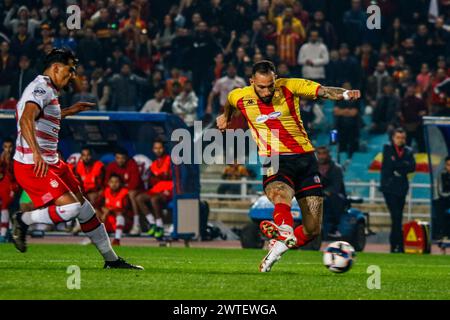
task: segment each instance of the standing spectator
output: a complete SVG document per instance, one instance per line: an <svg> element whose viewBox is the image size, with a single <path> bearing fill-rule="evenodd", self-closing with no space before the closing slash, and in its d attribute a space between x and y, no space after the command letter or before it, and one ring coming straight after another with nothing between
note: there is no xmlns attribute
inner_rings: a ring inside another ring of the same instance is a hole
<svg viewBox="0 0 450 320"><path fill-rule="evenodd" d="M120 74L116 74L110 79L109 83L111 95L111 109L115 111L136 111L138 107L139 103L138 91L140 85L145 85L146 81L142 78L132 73L130 64L124 63L121 68Z"/></svg>
<svg viewBox="0 0 450 320"><path fill-rule="evenodd" d="M58 35L54 40L53 46L57 48L68 48L73 51L76 51L77 43L76 41L69 30L64 25L62 26L61 26L59 30Z"/></svg>
<svg viewBox="0 0 450 320"><path fill-rule="evenodd" d="M18 33L20 24L24 24L26 29L25 33L27 33L29 37L34 37L35 33L39 26L41 22L31 17L30 18L30 13L27 7L23 5L18 8L17 13L17 18L13 18L16 8L15 6L11 7L7 14L3 23L6 28L11 30L14 35Z"/></svg>
<svg viewBox="0 0 450 320"><path fill-rule="evenodd" d="M366 15L362 8L361 4L361 0L351 0L351 9L345 12L343 18L343 23L345 32L344 34L346 43L348 43L349 47L353 49L361 44L366 27Z"/></svg>
<svg viewBox="0 0 450 320"><path fill-rule="evenodd" d="M37 77L38 73L35 69L30 66L31 62L29 58L25 54L19 58L19 70L16 71L13 76L12 85L11 89L10 96L17 100L21 97L22 93L28 85L30 83Z"/></svg>
<svg viewBox="0 0 450 320"><path fill-rule="evenodd" d="M359 146L360 117L359 110L359 101L348 101L342 100L336 102L336 106L334 107L335 125L339 135L339 141L338 152L347 152L347 157L346 164L348 164L352 158L354 152L358 150ZM347 82L342 85L342 87L348 90L352 90L351 83Z"/></svg>
<svg viewBox="0 0 450 320"><path fill-rule="evenodd" d="M143 183L141 177L136 161L128 156L128 153L125 149L119 148L115 151L115 160L106 167L105 178L105 186L113 174L120 176L123 182L123 186L129 190L128 192L133 211L133 226L130 232L131 235L138 235L140 232L140 227L138 211L136 200L137 196L143 187Z"/></svg>
<svg viewBox="0 0 450 320"><path fill-rule="evenodd" d="M27 32L26 24L22 22L18 24L18 32L12 37L11 44L11 53L18 57L22 55L26 55L32 59L36 58L36 43L34 40Z"/></svg>
<svg viewBox="0 0 450 320"><path fill-rule="evenodd" d="M96 107L95 107L98 111L98 101L97 96L90 92L90 87L89 82L87 79L83 79L82 78L81 83L80 91L74 94L72 98L72 103L70 104L75 104L75 103L80 101L91 102L96 104Z"/></svg>
<svg viewBox="0 0 450 320"><path fill-rule="evenodd" d="M434 75L431 86L431 111L433 115L440 116L444 116L448 113L447 108L447 96L443 90L439 90L438 86L444 82L445 80L449 78L446 73L446 69L440 68L436 72L435 77Z"/></svg>
<svg viewBox="0 0 450 320"><path fill-rule="evenodd" d="M381 97L383 93L383 89L386 85L391 84L393 80L386 69L385 63L379 60L375 71L372 75L368 77L367 81L366 90L366 99L369 104L373 106L375 105L375 101Z"/></svg>
<svg viewBox="0 0 450 320"><path fill-rule="evenodd" d="M190 50L191 67L193 78L193 86L195 91L202 95L207 90L209 90L207 81L208 77L208 72L214 61L213 59L218 49L216 46L214 41L209 33L207 24L204 22L200 22L195 30Z"/></svg>
<svg viewBox="0 0 450 320"><path fill-rule="evenodd" d="M400 102L398 98L394 93L394 87L390 84L386 84L383 88L383 94L376 102L375 107L372 112L372 123L371 127L369 131L371 133L378 134L385 133L390 130L394 129L397 119L397 114L399 111L399 106Z"/></svg>
<svg viewBox="0 0 450 320"><path fill-rule="evenodd" d="M406 146L406 132L400 128L396 128L391 135L391 144L385 145L383 149L383 160L381 170L381 178L380 189L382 192L389 210L392 222L390 237L391 253L400 253L404 252L402 230L402 221L406 195L408 194L409 184L407 174L415 171L415 161L412 149Z"/></svg>
<svg viewBox="0 0 450 320"><path fill-rule="evenodd" d="M341 215L345 213L346 199L346 194L343 175L343 171L340 165L334 162L331 157L329 149L324 146L319 146L317 150L318 167L324 192L324 218L330 227L328 230L328 236L333 237L338 237L343 236L338 229L340 221Z"/></svg>
<svg viewBox="0 0 450 320"><path fill-rule="evenodd" d="M98 109L101 111L105 111L108 109L110 93L110 88L108 85L107 81L104 76L104 72L102 68L97 68L92 72L91 77L91 92L96 98L98 102Z"/></svg>
<svg viewBox="0 0 450 320"><path fill-rule="evenodd" d="M337 49L337 38L336 33L333 26L329 21L325 21L325 16L323 12L319 10L314 13L314 20L312 24L308 28L308 34L312 30L317 30L322 41L328 49Z"/></svg>
<svg viewBox="0 0 450 320"><path fill-rule="evenodd" d="M301 21L294 16L294 12L292 6L286 6L281 16L275 16L274 10L272 5L269 12L269 20L275 25L277 34L281 33L284 26L285 21L287 20L291 22L291 26L293 31L298 35L300 39L299 41L302 42L306 39L305 29ZM276 2L274 1L271 3L273 4Z"/></svg>
<svg viewBox="0 0 450 320"><path fill-rule="evenodd" d="M319 42L319 34L317 30L311 30L310 32L309 41L302 46L299 52L298 59L298 64L302 65L302 77L313 80L322 83L325 78L325 67L329 62L329 57L328 50L325 44Z"/></svg>
<svg viewBox="0 0 450 320"><path fill-rule="evenodd" d="M417 86L418 84L420 94L426 98L426 94L427 94L431 86L432 75L430 71L429 72L429 68L428 64L424 63L423 63L421 67L421 72L417 75L416 80Z"/></svg>
<svg viewBox="0 0 450 320"><path fill-rule="evenodd" d="M227 67L227 74L223 77L216 81L208 97L207 107L205 112L210 114L216 111L213 107L214 96L215 97L219 95L219 102L220 108L219 110L221 113L228 99L228 93L232 90L236 88L244 87L246 85L245 80L237 75L237 71L235 66L230 62Z"/></svg>
<svg viewBox="0 0 450 320"><path fill-rule="evenodd" d="M50 27L47 23L43 23L40 27L40 36L37 40L38 45L37 48L38 51L42 51L44 50L44 46L48 44L53 45L54 39L51 32Z"/></svg>
<svg viewBox="0 0 450 320"><path fill-rule="evenodd" d="M183 90L175 99L173 103L172 109L173 113L179 116L186 124L191 131L191 135L193 132L193 128L197 113L198 103L198 98L196 94L193 90L192 82L189 80L185 82Z"/></svg>
<svg viewBox="0 0 450 320"><path fill-rule="evenodd" d="M94 70L97 66L101 65L102 53L102 47L100 42L96 38L92 28L88 27L85 30L84 36L79 42L77 48L77 56L82 64L89 70Z"/></svg>
<svg viewBox="0 0 450 320"><path fill-rule="evenodd" d="M301 40L297 33L294 32L292 28L292 21L286 18L283 22L283 27L281 31L277 36L276 40L278 51L278 55L281 61L285 62L291 67L296 66L296 56L298 48Z"/></svg>
<svg viewBox="0 0 450 320"><path fill-rule="evenodd" d="M80 158L74 169L75 174L80 178L83 191L86 196L91 203L96 203L98 197L102 189L104 178L105 171L104 164L100 161L94 159L92 153L92 149L88 147L82 147Z"/></svg>
<svg viewBox="0 0 450 320"><path fill-rule="evenodd" d="M156 88L154 95L154 98L147 101L144 105L140 112L142 113L161 112L163 107L165 104L166 100L164 96L164 87L160 86L162 87Z"/></svg>
<svg viewBox="0 0 450 320"><path fill-rule="evenodd" d="M249 36L250 38L250 47L254 49L257 47L261 50L265 48L267 42L264 36L263 29L263 25L259 19L255 19L252 23L252 29Z"/></svg>
<svg viewBox="0 0 450 320"><path fill-rule="evenodd" d="M387 42L388 43L390 47L392 52L398 53L401 49L401 45L404 40L405 40L407 36L407 32L406 28L401 22L400 18L396 17L393 21L392 25L388 30L386 34Z"/></svg>
<svg viewBox="0 0 450 320"><path fill-rule="evenodd" d="M123 50L119 46L115 46L111 56L108 56L106 63L106 71L105 76L107 77L111 75L113 75L120 72L124 64L129 64L130 66L131 62L128 57L127 57L123 54Z"/></svg>
<svg viewBox="0 0 450 320"><path fill-rule="evenodd" d="M339 59L336 64L336 73L337 77L336 79L337 83L343 83L347 81L351 83L352 87L359 88L361 83L361 71L360 66L357 61L350 53L348 45L346 43L342 43L339 49Z"/></svg>
<svg viewBox="0 0 450 320"><path fill-rule="evenodd" d="M445 158L444 168L437 177L437 194L438 198L435 203L436 207L436 234L435 238L439 239L445 237L450 237L450 215L447 210L450 210L450 155Z"/></svg>
<svg viewBox="0 0 450 320"><path fill-rule="evenodd" d="M418 152L425 152L425 144L423 128L423 122L422 117L427 115L427 108L424 100L416 95L416 85L411 83L408 87L405 95L401 102L400 109L400 118L401 126L405 129L407 136L406 144L411 147L412 142L413 138L417 144L417 148Z"/></svg>
<svg viewBox="0 0 450 320"><path fill-rule="evenodd" d="M0 46L0 103L2 102L10 96L10 91L11 87L10 76L12 74L17 62L15 57L10 54L10 47L8 42L3 41Z"/></svg>

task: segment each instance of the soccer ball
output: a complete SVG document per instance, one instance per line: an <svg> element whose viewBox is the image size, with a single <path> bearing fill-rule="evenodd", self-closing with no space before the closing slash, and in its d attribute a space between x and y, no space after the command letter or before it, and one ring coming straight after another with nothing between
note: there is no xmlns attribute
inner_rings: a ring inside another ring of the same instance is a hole
<svg viewBox="0 0 450 320"><path fill-rule="evenodd" d="M323 258L323 262L326 268L332 272L337 273L342 273L347 272L351 268L354 261L355 255L355 251L353 247L347 242L343 241L336 241L331 243L330 243L324 251Z"/></svg>

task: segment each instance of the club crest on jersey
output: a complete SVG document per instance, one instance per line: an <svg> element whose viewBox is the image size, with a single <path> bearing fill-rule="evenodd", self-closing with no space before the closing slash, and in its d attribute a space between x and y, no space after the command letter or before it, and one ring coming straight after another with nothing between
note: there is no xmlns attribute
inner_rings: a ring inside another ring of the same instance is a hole
<svg viewBox="0 0 450 320"><path fill-rule="evenodd" d="M36 98L37 97L43 96L46 92L43 88L39 87L37 87L33 90L33 94Z"/></svg>
<svg viewBox="0 0 450 320"><path fill-rule="evenodd" d="M315 183L320 184L321 182L320 177L317 175L315 175L314 178L313 177Z"/></svg>
<svg viewBox="0 0 450 320"><path fill-rule="evenodd" d="M59 184L56 180L51 180L50 183L51 187L56 188L60 185Z"/></svg>

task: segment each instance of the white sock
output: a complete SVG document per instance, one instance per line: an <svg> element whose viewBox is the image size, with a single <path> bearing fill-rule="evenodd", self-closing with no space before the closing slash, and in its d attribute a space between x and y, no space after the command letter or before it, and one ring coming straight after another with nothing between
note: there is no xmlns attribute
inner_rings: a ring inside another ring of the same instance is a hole
<svg viewBox="0 0 450 320"><path fill-rule="evenodd" d="M122 236L123 230L123 228L125 224L125 220L123 216L121 215L120 215L116 217L116 224L115 239L119 239L120 240Z"/></svg>
<svg viewBox="0 0 450 320"><path fill-rule="evenodd" d="M79 202L73 203L61 206L56 206L52 205L48 207L27 212L23 213L22 220L25 224L29 225L38 223L51 224L57 224L61 222L69 221L73 219L78 216L80 212L81 206Z"/></svg>
<svg viewBox="0 0 450 320"><path fill-rule="evenodd" d="M155 219L153 215L152 214L148 214L147 213L146 218L150 225L151 225L155 224Z"/></svg>
<svg viewBox="0 0 450 320"><path fill-rule="evenodd" d="M3 209L1 210L0 225L0 236L5 237L6 235L9 224L9 213L8 209Z"/></svg>
<svg viewBox="0 0 450 320"><path fill-rule="evenodd" d="M159 227L163 227L163 222L162 218L157 218L156 221L156 225Z"/></svg>
<svg viewBox="0 0 450 320"><path fill-rule="evenodd" d="M135 214L133 218L133 226L135 226L139 227L140 225L139 219L139 215Z"/></svg>
<svg viewBox="0 0 450 320"><path fill-rule="evenodd" d="M106 229L103 223L99 222L95 214L95 210L85 197L85 201L81 207L80 213L78 217L79 222L82 229L85 234L89 237L91 241L96 247L106 261L114 261L118 259L117 255L112 248ZM89 230L85 229L92 225L96 228L89 228Z"/></svg>

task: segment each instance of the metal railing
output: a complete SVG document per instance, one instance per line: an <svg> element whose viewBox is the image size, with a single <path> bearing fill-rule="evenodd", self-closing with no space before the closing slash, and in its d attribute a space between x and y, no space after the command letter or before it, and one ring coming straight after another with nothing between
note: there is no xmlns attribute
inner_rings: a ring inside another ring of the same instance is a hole
<svg viewBox="0 0 450 320"><path fill-rule="evenodd" d="M260 186L263 184L260 180L250 180L244 177L239 180L207 179L200 179L200 183L204 188L208 185L219 185L223 184L234 185L240 185L240 194L220 194L216 192L201 192L201 198L205 200L217 199L218 200L248 200L253 202L263 193L248 189L250 185ZM371 180L367 182L353 181L345 183L348 194L358 196L365 194L369 195L361 197L366 204L385 204L385 200L378 190L379 186L379 182L375 180ZM426 218L430 217L430 213L413 213L412 209L414 205L430 205L430 198L423 198L413 197L412 195L416 189L430 189L430 185L425 183L411 183L409 191L406 200L406 211L408 220L415 218ZM247 214L249 209L223 208L210 208L214 212L224 212L242 214ZM389 212L370 212L375 216L389 216ZM363 190L363 192L355 192L356 189Z"/></svg>

